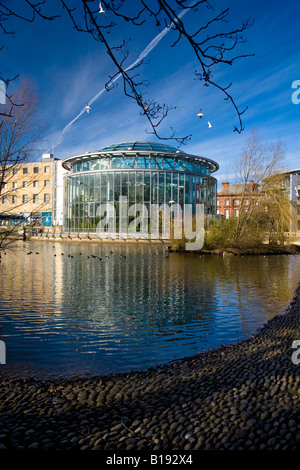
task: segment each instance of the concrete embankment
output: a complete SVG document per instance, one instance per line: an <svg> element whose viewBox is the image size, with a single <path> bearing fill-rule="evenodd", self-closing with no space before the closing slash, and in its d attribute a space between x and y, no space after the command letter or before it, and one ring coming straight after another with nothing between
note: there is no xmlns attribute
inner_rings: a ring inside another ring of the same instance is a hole
<svg viewBox="0 0 300 470"><path fill-rule="evenodd" d="M250 339L230 346L226 346L142 372L135 372L106 376L59 378L54 380L22 379L2 375L0 386L0 449L49 449L151 450L241 449L246 450L300 449L300 347L294 342L300 339L300 286L291 304L284 314L275 317Z"/></svg>

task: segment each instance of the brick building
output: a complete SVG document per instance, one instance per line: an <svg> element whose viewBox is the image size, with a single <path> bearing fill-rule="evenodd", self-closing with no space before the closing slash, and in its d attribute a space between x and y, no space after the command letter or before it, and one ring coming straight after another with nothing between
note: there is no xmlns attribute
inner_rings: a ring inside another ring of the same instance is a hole
<svg viewBox="0 0 300 470"><path fill-rule="evenodd" d="M263 193L260 185L254 183L252 179L249 183L243 184L229 184L229 182L222 182L222 190L217 193L217 214L224 216L227 218L234 217L238 217L241 211L247 212L253 204L258 204L259 199L263 197Z"/></svg>
<svg viewBox="0 0 300 470"><path fill-rule="evenodd" d="M253 204L257 205L260 199L264 198L265 194L262 184L255 184L252 180L247 184L229 184L229 182L222 182L222 190L217 193L217 214L224 216L227 218L233 217L237 217L241 211L246 212ZM292 232L296 232L300 230L300 170L291 170L281 174L282 178L280 184L282 194L288 196L290 203L290 211L291 215L290 230Z"/></svg>

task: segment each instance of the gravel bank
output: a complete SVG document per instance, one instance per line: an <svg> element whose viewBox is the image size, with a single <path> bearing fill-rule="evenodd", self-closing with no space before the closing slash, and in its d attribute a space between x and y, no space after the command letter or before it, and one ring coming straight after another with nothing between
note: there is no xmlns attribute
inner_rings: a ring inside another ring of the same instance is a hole
<svg viewBox="0 0 300 470"><path fill-rule="evenodd" d="M285 313L272 319L252 338L231 346L225 346L148 371L83 378L77 377L44 381L33 379L22 379L0 376L0 449L75 450L195 450L199 449L290 450L300 450L300 364L293 363L291 355L300 356L292 346L293 340L300 340L300 285L291 304Z"/></svg>

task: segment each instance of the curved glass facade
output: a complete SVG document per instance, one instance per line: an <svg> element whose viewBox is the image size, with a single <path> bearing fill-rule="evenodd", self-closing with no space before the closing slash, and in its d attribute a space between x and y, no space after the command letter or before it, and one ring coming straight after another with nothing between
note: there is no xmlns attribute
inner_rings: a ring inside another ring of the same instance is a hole
<svg viewBox="0 0 300 470"><path fill-rule="evenodd" d="M109 146L93 153L88 153L68 158L63 163L63 167L69 171L64 180L64 198L65 202L64 223L64 231L69 232L95 232L99 223L102 206L112 202L116 210L116 228L118 232L119 218L118 209L120 197L126 198L129 206L142 203L150 215L150 204L180 204L183 210L184 204L192 204L194 209L197 203L204 204L204 211L206 215L216 213L216 179L210 175L219 168L217 163L202 157L187 154L177 149L160 143L142 142L130 142Z"/></svg>

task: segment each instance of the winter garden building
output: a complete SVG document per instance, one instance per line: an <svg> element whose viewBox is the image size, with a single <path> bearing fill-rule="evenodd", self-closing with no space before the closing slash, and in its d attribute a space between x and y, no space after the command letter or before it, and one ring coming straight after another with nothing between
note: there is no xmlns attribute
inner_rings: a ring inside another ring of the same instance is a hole
<svg viewBox="0 0 300 470"><path fill-rule="evenodd" d="M196 204L203 204L205 215L216 215L216 196L217 180L210 174L219 169L218 163L203 157L189 154L170 146L161 143L145 142L128 142L108 146L98 151L70 157L63 161L62 165L64 169L68 170L64 178L64 232L75 233L97 232L99 237L99 223L103 218L109 205L115 209L116 221L112 229L108 224L104 231L103 236L119 234L121 238L126 238L129 233L124 233L123 225L121 229L120 201L127 201L128 209L135 205L143 211L146 218L146 223L150 223L150 214L153 206L182 207L183 212L186 204L191 205L194 214L196 209ZM134 215L129 209L131 220Z"/></svg>

